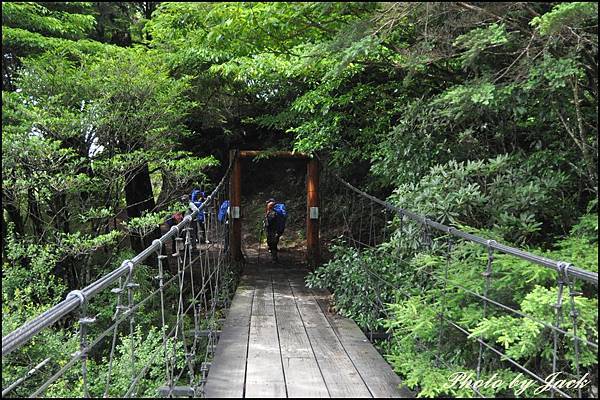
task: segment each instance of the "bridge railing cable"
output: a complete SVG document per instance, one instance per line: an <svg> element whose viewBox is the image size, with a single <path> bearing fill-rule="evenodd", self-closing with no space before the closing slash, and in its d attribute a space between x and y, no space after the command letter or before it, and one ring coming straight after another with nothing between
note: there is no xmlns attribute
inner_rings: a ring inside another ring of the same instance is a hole
<svg viewBox="0 0 600 400"><path fill-rule="evenodd" d="M442 352L451 329L463 335L465 339L476 346L473 364L453 367L473 368L476 381L490 372L491 365L498 365L489 357L493 354L515 371L523 373L541 385L546 385L545 377L527 363L521 363L491 343L487 342L481 334L475 335L458 321L453 321L448 304L449 291L459 291L481 302L481 321L503 310L548 330L552 345L551 363L540 369L555 374L560 372L560 368L572 369L571 378L582 379L582 350L586 348L597 354L598 345L593 332L581 332L578 304L583 295L581 285L592 285L597 292L598 278L597 273L577 267L567 262L550 259L442 224L427 217L384 201L357 188L343 179L324 164L324 186L328 192L319 196L336 206L322 212L321 232L333 239L337 238L360 253L368 250L383 257L391 257L398 266L406 265L406 254L428 253L446 258L441 271L426 265L416 269L413 276L407 276L402 267L397 268L402 280L413 282L412 286L407 288L396 280L390 283L390 275L385 276L359 257L354 258L364 272L366 290L371 294L365 298L371 306L374 318L394 319L386 303L392 302L394 298L383 298L385 291L397 293L411 299L418 299L425 305L431 304L431 299L423 294L434 288L439 294L437 341L430 351L436 365L449 363ZM522 310L515 303L507 304L505 299L493 298L499 292L493 284L505 271L494 270L494 260L501 253L556 271L556 301L553 305L554 319L550 321ZM472 243L484 248L486 262L481 271L481 287L476 290L474 282L458 282L450 276L449 269L453 261L453 249L460 243ZM550 389L550 396L582 397L581 387L573 391L553 385ZM563 328L564 306L569 307L570 328ZM481 391L470 382L469 386L477 396L482 396ZM423 341L415 339L415 348L424 349ZM572 364L566 357L567 350L571 352ZM397 245L397 249L392 249L391 240Z"/></svg>
<svg viewBox="0 0 600 400"><path fill-rule="evenodd" d="M227 247L228 224L217 221L219 207L227 197L229 177L232 167L231 161L225 174L213 191L198 208L190 204L190 210L180 223L176 225L136 256L123 262L119 267L82 289L70 292L64 300L2 338L2 363L43 331L60 321L68 321L76 310L79 341L79 349L56 367L48 357L23 376L2 390L4 395L10 392L24 394L17 387L34 374L40 383L29 395L33 397L41 396L62 377L74 385L72 376L66 379L66 375L79 361L81 365L80 384L83 397L104 396L136 396L141 382L162 356L165 384L157 389L160 395L169 397L184 389L201 397L218 335L222 312L227 307L234 288L236 275ZM162 337L160 349L155 349L149 357L143 357L143 366L137 350L141 343L135 343L143 337L137 317L142 312L157 313ZM89 315L100 306L89 305L92 298L107 299L106 295L97 296L112 287L107 297L113 296L115 310L110 321L100 320L99 315ZM124 347L129 351L129 385L122 394L115 387L115 366L120 352L120 372L123 368ZM90 375L89 362L92 358L96 363L108 361L102 377ZM144 264L152 255L156 256L158 270L156 275ZM174 252L171 259L165 254L166 244L174 240ZM166 297L176 298L170 308ZM123 338L119 352L116 347L119 338ZM98 346L110 337L108 346Z"/></svg>

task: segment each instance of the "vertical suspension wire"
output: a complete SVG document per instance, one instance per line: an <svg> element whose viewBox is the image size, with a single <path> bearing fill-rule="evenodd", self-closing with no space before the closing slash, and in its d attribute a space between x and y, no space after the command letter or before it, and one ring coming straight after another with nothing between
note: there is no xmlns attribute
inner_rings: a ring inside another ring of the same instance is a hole
<svg viewBox="0 0 600 400"><path fill-rule="evenodd" d="M205 251L202 253L205 259L204 266L202 270L202 283L203 291L202 296L203 300L204 310L208 310L208 304L207 295L209 290L212 296L212 287L210 283L211 265L211 255L209 251ZM206 290L208 286L208 291Z"/></svg>
<svg viewBox="0 0 600 400"><path fill-rule="evenodd" d="M130 358L131 378L133 382L136 376L135 365L135 326L134 309L133 311L134 303L134 290L140 286L133 281L133 264L130 264L129 273L128 279L129 281L126 286L128 290L128 307L130 331ZM135 389L134 391L134 397L135 395Z"/></svg>
<svg viewBox="0 0 600 400"><path fill-rule="evenodd" d="M188 366L188 374L190 386L193 386L194 375L193 362L192 358L195 357L195 348L197 340L196 329L196 317L194 314L194 338L190 347L185 354ZM190 305L196 314L196 295L194 283L194 269L193 248L190 246L189 253L188 263L190 278L190 285L191 289L190 296ZM197 246L199 252L202 252L202 245L198 237ZM182 326L182 336L185 337L186 332ZM197 213L199 214L204 212L203 208ZM204 240L207 235L206 231L204 231ZM198 226L197 232L199 237L200 231ZM206 222L206 216L204 216L204 225ZM205 224L204 227L206 229Z"/></svg>
<svg viewBox="0 0 600 400"><path fill-rule="evenodd" d="M382 244L386 242L387 238L388 212L386 208L382 208L378 214L379 221L381 225L379 229L377 230L379 234L379 240L375 243L378 244Z"/></svg>
<svg viewBox="0 0 600 400"><path fill-rule="evenodd" d="M204 297L198 306L198 318L200 318L200 313L202 310L202 305L206 303L205 295L206 291L206 279L207 279L205 263L204 261L208 254L209 249L205 249L203 254L199 256L202 285L198 295ZM197 389L196 387L194 392L197 392L199 387L201 397L204 397L204 387L206 375L207 350L209 338L207 333L206 346L204 350L203 361L200 368L200 378ZM205 306L204 311L203 321L205 326L205 334L210 329L208 325L208 311ZM207 229L210 230L210 225ZM210 260L207 257L206 260Z"/></svg>
<svg viewBox="0 0 600 400"><path fill-rule="evenodd" d="M402 212L398 213L400 221L399 222L399 234L397 251L397 255L402 261L403 257L402 247L404 243L404 233L403 235L404 227L404 214L405 213Z"/></svg>
<svg viewBox="0 0 600 400"><path fill-rule="evenodd" d="M447 290L448 270L451 262L452 252L452 246L453 244L451 236L447 236L446 256L446 260L444 268L444 277L442 293L442 305L441 310L439 316L439 324L438 339L436 359L436 367L439 367L439 363L441 359L442 337L444 328L444 324L446 311L446 294Z"/></svg>
<svg viewBox="0 0 600 400"><path fill-rule="evenodd" d="M211 244L210 249L210 255L212 259L211 266L212 264L212 271L210 272L209 279L209 284L212 289L211 295L211 299L216 295L218 282L214 279L212 277L216 272L217 267L219 260L219 253Z"/></svg>
<svg viewBox="0 0 600 400"><path fill-rule="evenodd" d="M190 228L189 226L184 229L186 236L183 250L184 254L182 262L178 262L179 282L179 286L178 288L179 294L177 316L173 341L173 365L172 372L175 368L176 361L177 339L181 334L181 343L183 348L184 358L184 366L176 377L174 372L173 372L171 380L173 386L170 387L167 397L171 396L175 385L185 370L188 362L188 352L185 338L184 321L184 308L183 289L185 281L185 272L190 261L192 241L191 240ZM194 222L191 220L190 224Z"/></svg>
<svg viewBox="0 0 600 400"><path fill-rule="evenodd" d="M210 246L205 247L204 252L210 262L210 255L215 245L215 240L219 240L213 231L214 221L212 217L212 211L210 208L205 215L205 230L207 238L210 232L212 239ZM205 297L206 289L206 279L210 280L211 278L209 274L207 277L203 267L201 268L202 284L202 290L197 294ZM206 326L207 336L207 345L210 337L210 331L209 314L206 306L204 309L204 316L203 320ZM201 374L200 381L195 388L196 391L199 386L203 385L204 367L204 363L206 360L207 354L206 347L204 350L204 361L201 366L200 370ZM197 309L199 319L200 316L200 311L202 311L202 304L200 304ZM194 347L197 347L197 341L194 341ZM206 304L206 299L203 303Z"/></svg>
<svg viewBox="0 0 600 400"><path fill-rule="evenodd" d="M362 196L361 196L359 200L360 204L360 208L361 208L359 216L359 222L358 241L357 245L358 244L357 248L360 253L361 249L361 244L360 244L362 240L362 227L364 208L364 200Z"/></svg>
<svg viewBox="0 0 600 400"><path fill-rule="evenodd" d="M96 321L95 317L90 319L87 315L88 302L83 293L81 296L83 300L80 307L80 316L79 320L80 328L80 350L81 356L80 356L82 372L83 397L88 398L90 397L87 366L88 354L89 349L87 339L87 327Z"/></svg>
<svg viewBox="0 0 600 400"><path fill-rule="evenodd" d="M207 268L203 268L203 293L205 307L204 312L204 319L206 327L206 347L204 353L204 361L201 365L201 375L198 384L203 394L203 388L206 378L208 356L214 354L214 331L215 317L214 317L219 285L218 277L215 270L214 282L214 291L212 288L213 273L212 268L217 267L220 260L221 252L221 248L219 244L217 252L215 249L214 239L206 251ZM219 226L216 218L212 218L212 210L208 212L207 225L207 234L209 231L220 244ZM208 303L206 297L206 284L210 285L211 297L209 310ZM218 203L217 201L215 209L218 210Z"/></svg>
<svg viewBox="0 0 600 400"><path fill-rule="evenodd" d="M169 389L169 393L171 393L175 384L175 370L177 362L177 337L179 326L179 318L182 305L183 268L183 258L181 252L185 250L185 245L179 231L176 239L177 247L177 262L178 288L179 296L176 316L175 329L175 333L173 338L172 355L170 359L170 374L168 382Z"/></svg>
<svg viewBox="0 0 600 400"><path fill-rule="evenodd" d="M349 200L349 205L342 208L345 218L348 222L348 230L346 236L345 243L353 247L356 247L356 244L354 240L355 236L355 232L357 220L357 213L354 211L357 207L357 199L353 194L348 188L347 192Z"/></svg>
<svg viewBox="0 0 600 400"><path fill-rule="evenodd" d="M119 319L120 314L123 309L122 301L121 300L121 296L128 281L128 276L122 285L122 279L120 276L118 282L118 287L111 290L111 293L116 294L117 296L115 311L114 315L112 319L118 322L114 326L111 348L109 358L109 362L106 381L105 386L103 397L108 397L108 391L109 393L111 379L113 363L116 346L116 341L118 333L118 328L120 324Z"/></svg>
<svg viewBox="0 0 600 400"><path fill-rule="evenodd" d="M484 278L483 305L482 319L485 319L487 314L488 302L487 300L490 287L491 280L492 274L492 265L494 258L493 248L491 245L496 242L492 240L487 241L488 250L487 263L485 272L481 274ZM480 377L484 351L483 344L483 337L484 336L480 335L478 358L476 373L477 381Z"/></svg>
<svg viewBox="0 0 600 400"><path fill-rule="evenodd" d="M214 354L215 346L216 314L216 310L219 297L221 283L220 278L220 270L221 266L220 259L220 250L214 251L215 254L214 265L215 270L214 271L214 294L211 300L211 306L210 315L208 319L209 328L209 332L208 345L210 348L210 352L211 358Z"/></svg>
<svg viewBox="0 0 600 400"><path fill-rule="evenodd" d="M218 301L219 295L219 291L221 284L219 274L219 269L220 261L222 253L222 248L218 245L211 245L211 248L215 255L215 265L217 269L215 277L215 285L216 291L215 300ZM219 237L219 225L216 216L216 210L219 210L217 205L210 213L210 218L209 216L210 224L209 228L211 232L215 238Z"/></svg>
<svg viewBox="0 0 600 400"><path fill-rule="evenodd" d="M194 303L195 299L194 273L193 265L193 240L189 247L189 252L187 261L189 268L190 281L191 295L190 300L192 305ZM197 236L197 249L201 249L202 247ZM196 233L199 235L199 226ZM196 222L197 226L199 223L197 220Z"/></svg>
<svg viewBox="0 0 600 400"><path fill-rule="evenodd" d="M321 232L331 232L330 225L330 215L332 211L328 212L324 212L324 205L323 198L325 195L324 190L325 186L329 190L329 181L326 167L321 165L321 173L322 179L321 184L317 188L317 192L318 202L317 206L319 207L320 214L319 228ZM330 195L331 195L330 199L335 199L335 192L331 191ZM308 171L304 174L305 180L305 186L307 181L308 175ZM323 235L321 235L320 239L323 239Z"/></svg>
<svg viewBox="0 0 600 400"><path fill-rule="evenodd" d="M164 287L164 281L163 260L167 258L167 256L162 254L162 244L157 251L158 269L158 275L160 296L161 318L162 339L163 345L163 354L165 365L165 382L169 382L169 365L168 361L167 340L167 329L165 317Z"/></svg>
<svg viewBox="0 0 600 400"><path fill-rule="evenodd" d="M225 263L228 258L228 249L226 245L228 240L227 236L228 232L227 227L226 220L219 222L217 217L217 224L219 234L218 232L221 252L220 251L221 256L220 261ZM225 292L222 305L225 309L228 309L230 305L229 300L230 293L231 277L228 270L226 272L227 274L225 278L227 280L225 283ZM225 190L223 190L220 195L221 199L217 206L217 216L220 210L221 205L226 198L225 194Z"/></svg>
<svg viewBox="0 0 600 400"><path fill-rule="evenodd" d="M367 265L361 257L358 260L363 269L364 279L363 278L364 286L364 294L367 298L367 302L371 303L371 308L370 312L372 318L375 318L376 312L376 304L373 302L371 302L372 283L370 273ZM372 331L372 327L369 322L367 327L371 333ZM369 337L372 339L372 332Z"/></svg>
<svg viewBox="0 0 600 400"><path fill-rule="evenodd" d="M202 286L195 297L204 296L206 283L205 271L202 265L202 258L204 254L208 254L212 248L219 239L213 234L212 227L213 226L212 211L210 207L208 211L205 215L204 221L205 237L206 242L210 241L210 245L205 247L200 253L198 259L201 263L200 274L202 282ZM200 338L200 317L202 309L202 303L196 305L194 302L194 311L195 329L194 342L192 348L195 356L198 345L198 341ZM199 387L203 384L202 381L198 382L196 380L195 372L194 376L190 376L190 383L194 388L194 392L196 393ZM207 317L208 315L205 307L203 320L207 325ZM217 199L213 200L213 204L215 200L218 208L218 193L217 195ZM203 367L201 366L200 371L203 376ZM213 241L208 240L209 234ZM206 359L206 350L203 355Z"/></svg>
<svg viewBox="0 0 600 400"><path fill-rule="evenodd" d="M384 207L381 211L382 217L382 224L383 224L381 229L380 244L386 243L387 241L391 239L390 228L391 224L390 217L390 213L388 209Z"/></svg>
<svg viewBox="0 0 600 400"><path fill-rule="evenodd" d="M352 220L354 203L354 197L349 193L350 198L348 202L344 202L351 205L348 207L343 205L341 208L344 221L346 221L347 234L346 232L343 234L345 243L346 243L352 247L356 248L356 243L354 238L353 223L354 221Z"/></svg>
<svg viewBox="0 0 600 400"><path fill-rule="evenodd" d="M428 219L425 219L425 221L422 225L422 241L419 245L419 252L428 251L430 254L433 250L433 241L432 241L428 223L427 224ZM420 285L420 290L422 294L426 291L427 273L426 269L421 271L423 271L419 276L421 284Z"/></svg>
<svg viewBox="0 0 600 400"><path fill-rule="evenodd" d="M217 257L217 254L212 247L211 245L206 251L207 255L209 259L209 265L211 266L211 270L208 271L208 283L210 288L211 294L211 300L214 296L215 290L215 284L213 284L212 276L213 272L212 269L214 269Z"/></svg>
<svg viewBox="0 0 600 400"><path fill-rule="evenodd" d="M367 244L369 246L374 245L374 238L372 238L374 227L373 229L374 219L374 214L373 201L369 200L370 205L370 209L369 226L369 238Z"/></svg>
<svg viewBox="0 0 600 400"><path fill-rule="evenodd" d="M344 192L340 194L341 196L340 206L339 210L341 213L342 218L344 222L344 226L342 232L342 238L350 234L351 234L351 221L348 220L347 211L348 204L351 204L352 200L349 193L349 189L346 188ZM331 230L333 230L333 220L331 223Z"/></svg>
<svg viewBox="0 0 600 400"><path fill-rule="evenodd" d="M376 291L377 299L379 303L385 318L388 320L391 318L386 307L385 302L381 298L381 293L388 293L383 291L382 290L382 281L378 279L376 286ZM388 239L388 235L385 235L388 229L388 225L392 222L389 219L390 215L385 207L383 210L384 214L384 223L383 238L382 243L386 243ZM389 236L389 239L391 239L391 236Z"/></svg>
<svg viewBox="0 0 600 400"><path fill-rule="evenodd" d="M200 258L201 264L201 268L202 290L201 294L202 300L202 304L205 314L208 309L207 295L209 288L209 284L207 281L210 276L210 257L208 252L204 252Z"/></svg>
<svg viewBox="0 0 600 400"><path fill-rule="evenodd" d="M188 374L193 374L193 367L191 363L191 350L186 341L185 320L185 303L182 293L181 314L180 322L181 326L181 339L183 346L185 360L185 364L188 370ZM190 280L190 284L193 288L193 269L192 271L193 263L193 242L191 239L191 232L192 228L188 227L186 233L186 242L188 243L186 247L186 257L184 257L184 268L183 273L185 282L185 273L189 268ZM193 307L194 298L192 296L190 302ZM183 292L183 286L179 289ZM182 372L186 369L184 368L181 372ZM181 375L180 372L178 379Z"/></svg>
<svg viewBox="0 0 600 400"><path fill-rule="evenodd" d="M194 338L192 347L194 352L195 354L198 338L199 340L200 334L200 311L201 311L200 307L195 304L193 306L194 329L193 334L194 332Z"/></svg>
<svg viewBox="0 0 600 400"><path fill-rule="evenodd" d="M188 309L191 307L193 311L193 321L194 325L193 334L193 339L191 344L185 355L188 368L187 373L190 387L195 390L195 361L197 353L197 346L200 331L199 326L200 310L197 304L197 296L194 284L194 270L195 260L192 256L192 252L190 251L189 265L190 273L190 281L192 286L190 296L190 304ZM203 220L202 225L204 230L203 231L202 242L200 239L200 228L197 229L198 237L197 247L198 251L198 258L201 258L204 247L204 242L208 241L207 216L205 212L205 207L202 207L198 214L203 213ZM198 294L202 292L203 286L198 290Z"/></svg>
<svg viewBox="0 0 600 400"><path fill-rule="evenodd" d="M214 201L214 209L209 209L207 217L205 218L206 228L206 235L210 234L213 239L211 243L198 258L200 265L202 281L202 288L197 295L202 297L197 309L198 318L203 314L203 320L206 327L206 348L204 354L204 362L201 363L199 379L194 386L194 393L204 397L204 387L206 380L206 376L210 366L209 357L212 358L217 337L216 332L217 325L216 312L223 285L229 284L225 280L225 275L221 270L227 256L225 245L226 236L228 233L227 226L218 222L217 216L220 206L219 200L225 197L225 190L223 187L216 195ZM204 304L204 312L201 314L202 306Z"/></svg>
<svg viewBox="0 0 600 400"><path fill-rule="evenodd" d="M369 301L372 294L368 293L371 292L373 287L371 276L367 266L363 259L360 259L360 262L363 266L365 272L366 284L367 286L365 295L369 296ZM373 221L374 217L373 206L373 202L369 201L370 206L369 219L369 234L368 241L366 244L367 246L371 246L372 241ZM371 316L375 321L377 317L377 305L372 303ZM372 326L368 326L371 333L373 329ZM372 332L371 334L371 340L372 338Z"/></svg>
<svg viewBox="0 0 600 400"><path fill-rule="evenodd" d="M410 244L411 248L412 251L414 247L414 252L416 253L421 252L424 246L425 240L425 228L426 224L421 223L417 226L418 232L415 232L414 239L415 243L414 244ZM407 237L411 237L408 234Z"/></svg>
<svg viewBox="0 0 600 400"><path fill-rule="evenodd" d="M210 303L210 310L205 310L205 318L208 330L206 349L204 356L204 361L201 366L201 375L199 385L199 392L204 398L204 385L206 381L206 376L210 366L209 357L214 356L214 349L216 338L216 309L220 294L220 290L223 283L221 277L221 265L226 256L223 248L219 246L218 250L214 252L213 262L214 276L214 288ZM225 226L220 226L214 218L214 222L210 227L211 231L214 227L216 233L216 237L220 237L221 232L224 240L225 230ZM212 282L212 277L213 271L208 271L207 279Z"/></svg>
<svg viewBox="0 0 600 400"><path fill-rule="evenodd" d="M197 249L201 249L201 231L200 226L201 228L200 219L200 214L203 213L203 209L200 209L196 215L193 222L191 223L194 223L196 228L194 232L194 236L195 240L192 240L193 244ZM204 221L201 223L204 224Z"/></svg>
<svg viewBox="0 0 600 400"><path fill-rule="evenodd" d="M350 200L349 207L345 207L346 213L349 223L349 227L346 243L353 247L357 246L354 240L355 234L354 236L356 221L356 214L354 211L357 207L357 199L348 188L348 196Z"/></svg>
<svg viewBox="0 0 600 400"><path fill-rule="evenodd" d="M575 290L575 278L571 279L569 276L568 271L571 264L567 264L565 267L565 278L567 282L569 290L570 315L572 319L573 331L573 343L575 355L576 371L576 379L579 380L581 375L580 366L580 355L579 338L577 335L577 326L579 313L576 307L575 301L575 297L581 295L582 293ZM582 398L582 390L580 385L577 386L578 392L578 398Z"/></svg>
<svg viewBox="0 0 600 400"><path fill-rule="evenodd" d="M425 222L421 224L422 232L421 238L421 242L419 245L419 251L423 251L423 249L426 249L431 250L432 245L431 238L431 234L429 229L428 220L429 219L425 218Z"/></svg>
<svg viewBox="0 0 600 400"><path fill-rule="evenodd" d="M198 236L201 236L202 236L202 241L201 239L200 241L200 237L198 239L198 244L205 244L208 239L207 222L208 216L204 207L199 211L198 210L198 214L199 216L201 212L202 214L202 227L204 230L202 231L202 235L200 233L200 229L198 229ZM199 248L201 248L200 245Z"/></svg>
<svg viewBox="0 0 600 400"><path fill-rule="evenodd" d="M379 304L380 310L380 314L384 312L386 319L390 319L386 309L385 302L381 299L381 295L382 291L381 284L382 283L380 279L376 279L375 290L376 297ZM388 216L387 209L383 208L383 234L381 243L385 243L387 238L386 233L388 222Z"/></svg>
<svg viewBox="0 0 600 400"><path fill-rule="evenodd" d="M383 220L384 218L383 224L383 228L382 243L384 243L386 242L388 238L388 234L389 214L387 209L385 207L383 210L384 215Z"/></svg>
<svg viewBox="0 0 600 400"><path fill-rule="evenodd" d="M560 329L560 325L562 318L562 305L563 301L564 281L565 268L566 264L561 262L559 265L559 269L557 279L557 284L558 288L557 292L557 301L554 306L555 310L555 326ZM558 334L556 330L553 330L553 350L552 373L555 374L557 370L558 354ZM554 385L552 385L551 390L551 398L554 398L555 390Z"/></svg>

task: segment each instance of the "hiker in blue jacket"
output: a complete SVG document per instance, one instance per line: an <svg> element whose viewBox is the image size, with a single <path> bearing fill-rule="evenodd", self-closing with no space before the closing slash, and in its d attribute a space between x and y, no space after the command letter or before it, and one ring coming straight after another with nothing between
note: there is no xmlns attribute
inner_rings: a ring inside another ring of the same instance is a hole
<svg viewBox="0 0 600 400"><path fill-rule="evenodd" d="M197 237L200 243L209 243L209 242L206 236L205 216L206 210L202 210L197 213L195 221L192 225L194 233L192 239L192 245L195 245L196 241ZM199 209L202 204L206 198L205 192L201 191L197 189L193 189L191 193L191 202ZM202 233L202 235L198 238L198 225Z"/></svg>
<svg viewBox="0 0 600 400"><path fill-rule="evenodd" d="M229 200L225 200L220 204L217 220L218 218L218 222L224 225L224 248L223 252L227 254L229 247L229 220L230 204Z"/></svg>
<svg viewBox="0 0 600 400"><path fill-rule="evenodd" d="M267 242L270 253L274 262L278 262L278 250L277 248L280 236L282 235L285 227L285 222L287 217L287 213L285 209L285 205L282 203L276 203L274 199L272 198L267 201L264 223L264 225L267 235Z"/></svg>

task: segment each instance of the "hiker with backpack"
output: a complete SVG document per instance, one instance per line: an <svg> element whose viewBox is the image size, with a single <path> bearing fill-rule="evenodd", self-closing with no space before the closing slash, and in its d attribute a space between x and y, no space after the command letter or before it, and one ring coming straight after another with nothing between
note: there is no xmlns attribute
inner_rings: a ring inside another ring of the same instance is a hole
<svg viewBox="0 0 600 400"><path fill-rule="evenodd" d="M195 245L196 241L197 237L200 243L209 243L206 233L206 227L205 223L206 217L206 210L200 210L196 215L195 224L192 224L194 234L192 238L192 245ZM191 193L191 202L199 209L206 198L205 192L201 191L197 189L193 189ZM199 238L198 233L198 228L200 228L202 234Z"/></svg>
<svg viewBox="0 0 600 400"><path fill-rule="evenodd" d="M274 262L278 262L277 248L280 236L283 234L287 217L287 212L283 203L278 203L272 198L267 201L264 223L264 227L267 233L267 242L270 253Z"/></svg>
<svg viewBox="0 0 600 400"><path fill-rule="evenodd" d="M183 219L183 213L178 211L174 213L168 218L167 217L166 223L169 229L176 225L178 225ZM172 254L173 254L177 253L176 242L176 237L174 236L172 240Z"/></svg>
<svg viewBox="0 0 600 400"><path fill-rule="evenodd" d="M224 248L223 252L227 254L229 243L229 220L230 204L229 200L224 200L222 204L220 205L218 214L217 218L219 223L224 224Z"/></svg>

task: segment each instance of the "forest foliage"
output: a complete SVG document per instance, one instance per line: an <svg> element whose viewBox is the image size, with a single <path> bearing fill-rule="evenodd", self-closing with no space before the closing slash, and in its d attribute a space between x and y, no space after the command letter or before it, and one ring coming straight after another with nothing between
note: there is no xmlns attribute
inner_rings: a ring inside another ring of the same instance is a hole
<svg viewBox="0 0 600 400"><path fill-rule="evenodd" d="M96 280L158 236L158 224L180 205L179 198L193 187L213 185L224 170L228 149L239 147L316 152L347 180L389 202L446 223L597 272L598 130L597 3L463 3L366 3L29 2L2 2L2 175L3 336L76 289ZM473 395L469 390L447 393L442 386L449 374L474 363L477 346L464 337L450 335L442 353L451 367L436 365L436 356L415 346L419 342L430 350L437 339L440 292L434 285L413 293L422 281L421 268L439 278L447 261L439 252L421 253L415 244L417 229L393 220L394 235L375 250L359 252L342 245L332 247L334 258L309 276L309 283L330 288L335 294L336 308L368 330L389 329L393 338L381 348L397 372L422 396ZM546 373L550 332L501 313L482 319L479 300L451 290L445 307L474 334L501 346L511 356ZM503 273L494 294L541 319L550 320L556 277L551 271L508 257L496 256L495 265ZM78 344L71 331L56 326L18 356L3 360L3 388L23 375L47 352L63 360L65 348L74 349ZM449 253L451 277L474 290L481 288L485 251L463 243ZM365 263L406 292L377 288L387 308L374 310L371 297L359 295L372 283L363 273ZM597 342L597 298L579 297L581 331ZM148 353L157 342L156 316L150 312L137 339ZM78 370L49 388L49 396L71 395L80 389ZM597 377L597 362L586 349L581 364ZM510 375L516 372L491 361L487 368ZM105 372L100 351L93 366L100 377ZM564 347L565 369L572 370L572 354ZM142 394L153 395L151 383L146 382ZM118 352L126 358L127 338ZM160 382L158 369L148 379ZM397 263L399 237L402 260ZM127 369L124 360L114 368Z"/></svg>

